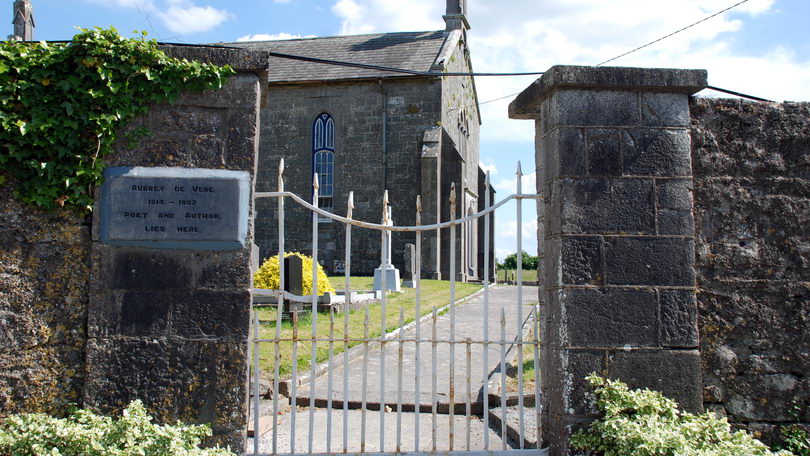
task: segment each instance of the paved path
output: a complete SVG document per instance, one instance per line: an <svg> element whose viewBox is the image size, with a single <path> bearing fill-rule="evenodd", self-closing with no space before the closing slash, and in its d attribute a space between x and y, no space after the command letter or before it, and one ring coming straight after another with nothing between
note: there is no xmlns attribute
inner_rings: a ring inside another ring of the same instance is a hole
<svg viewBox="0 0 810 456"><path fill-rule="evenodd" d="M398 402L399 382L401 377L401 398L404 410L413 410L418 396L422 411L430 411L432 381L436 383L436 394L440 409L447 409L450 400L451 382L454 386L454 401L457 413L463 413L467 393L468 348L470 377L469 394L473 404L479 401L483 384L493 370L498 367L500 358L500 315L503 308L506 319L505 340L511 344L523 322L518 322L517 286L494 286L490 290L488 337L493 343L488 344L488 365L484 365L484 294L455 307L455 340L463 341L469 338L472 342L455 344L455 361L453 382L450 375L450 344L439 342L434 349L432 342L419 343L419 365L416 369L416 342L402 342L402 364L399 363L400 342L396 340L386 342L384 348L370 349L365 369L363 355L351 360L347 370L343 365L334 367L332 396L335 408L342 408L344 376L348 375L348 390L346 395L352 407L359 405L363 398L365 373L367 401L370 407L379 409L381 380L384 381L384 402L395 411ZM438 341L451 341L451 311L437 318L435 331ZM322 375L315 380L316 406L324 407L329 394L328 375ZM537 300L537 287L523 287L522 319L527 318ZM305 384L298 387L298 405L309 404L310 384ZM421 322L421 339L432 339L433 321ZM403 339L414 339L416 331L415 327L403 332ZM415 380L418 374L420 382L418 395ZM435 359L436 371L431 368Z"/></svg>
<svg viewBox="0 0 810 456"><path fill-rule="evenodd" d="M380 412L366 411L366 427L365 440L361 432L363 419L361 410L349 410L347 418L347 452L352 453L380 451ZM314 453L339 453L343 451L343 411L333 411L332 416L332 432L331 439L327 439L327 410L322 408L316 408L314 416L314 437L312 441ZM397 451L397 430L399 429L399 451L415 451L416 447L415 413L401 413L401 426L397 426L397 414L393 412L386 413L384 431L384 451L389 452ZM308 452L309 448L308 430L309 408L300 406L297 414L294 452L299 454ZM419 451L432 451L434 439L432 415L423 413L419 415ZM280 417L278 435L278 453L292 453L291 443L292 438L290 413ZM449 415L437 415L435 426L435 443L437 451L447 451L449 447ZM480 417L470 417L470 442L469 449L479 449L483 448L485 430ZM467 450L466 431L467 421L463 415L454 417L455 434L455 450ZM262 453L272 453L272 430L263 435L260 444ZM494 449L502 449L502 441L496 432L490 429L486 432L489 436L490 446ZM327 447L327 440L331 441L331 447Z"/></svg>

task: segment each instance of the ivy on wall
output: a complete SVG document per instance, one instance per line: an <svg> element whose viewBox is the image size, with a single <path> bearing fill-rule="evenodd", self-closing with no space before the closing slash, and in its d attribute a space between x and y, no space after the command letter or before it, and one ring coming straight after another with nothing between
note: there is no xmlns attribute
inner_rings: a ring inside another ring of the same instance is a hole
<svg viewBox="0 0 810 456"><path fill-rule="evenodd" d="M144 32L139 38L124 38L114 29L80 29L71 42L54 44L7 41L0 43L0 170L17 181L16 194L25 202L45 208L53 208L68 205L90 210L93 200L93 189L100 182L103 169L103 158L112 148L118 130L139 115L147 111L151 102L173 102L182 92L216 89L221 88L225 77L235 72L231 68L167 57L155 40L147 40Z"/></svg>

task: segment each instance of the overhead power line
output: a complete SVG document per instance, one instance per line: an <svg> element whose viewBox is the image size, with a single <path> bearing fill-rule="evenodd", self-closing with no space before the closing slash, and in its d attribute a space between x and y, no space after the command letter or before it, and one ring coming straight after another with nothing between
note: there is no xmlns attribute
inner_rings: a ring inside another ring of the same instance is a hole
<svg viewBox="0 0 810 456"><path fill-rule="evenodd" d="M468 73L458 72L452 73L430 72L424 72L399 68L333 60L279 53L269 53L274 57L291 59L331 65L361 68L423 76L514 76L541 75L546 72L508 73ZM763 98L713 86L708 86L705 88L740 97L762 102L774 102L771 100ZM159 43L161 44L190 47L208 47L238 49L243 49L238 47L217 45L204 45L180 43ZM522 92L517 92L477 103L479 106L491 103L515 96ZM70 43L73 41L48 41L52 43ZM463 107L451 108L451 110L461 109Z"/></svg>
<svg viewBox="0 0 810 456"><path fill-rule="evenodd" d="M312 57L282 53L272 52L268 52L269 57L273 57L328 65L341 66L396 73L423 76L475 76L479 77L496 76L524 76L541 75L545 72L452 72L422 71L391 67L378 65L344 61ZM244 49L243 48L232 46L221 46L233 48Z"/></svg>
<svg viewBox="0 0 810 456"><path fill-rule="evenodd" d="M732 95L753 100L763 102L775 102L771 100L751 95L749 95L734 91L720 88L712 86L708 86L705 88L712 90Z"/></svg>
<svg viewBox="0 0 810 456"><path fill-rule="evenodd" d="M631 50L597 64L596 66L601 66L609 62L613 61L630 54L675 35L715 17L736 7L749 1L750 0L743 0L726 8L689 25L657 39Z"/></svg>

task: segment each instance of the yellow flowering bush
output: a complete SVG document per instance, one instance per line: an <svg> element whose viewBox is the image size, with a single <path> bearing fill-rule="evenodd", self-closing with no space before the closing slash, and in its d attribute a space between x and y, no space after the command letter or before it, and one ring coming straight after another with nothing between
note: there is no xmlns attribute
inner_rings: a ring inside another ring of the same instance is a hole
<svg viewBox="0 0 810 456"><path fill-rule="evenodd" d="M267 259L260 267L254 276L254 285L256 288L269 289L279 289L279 267L278 254ZM312 295L312 266L313 262L312 257L296 252L287 252L284 257L296 256L302 259L302 291L304 295ZM322 266L319 264L317 268L318 286L318 294L321 295L328 292L334 293L335 290L330 283Z"/></svg>

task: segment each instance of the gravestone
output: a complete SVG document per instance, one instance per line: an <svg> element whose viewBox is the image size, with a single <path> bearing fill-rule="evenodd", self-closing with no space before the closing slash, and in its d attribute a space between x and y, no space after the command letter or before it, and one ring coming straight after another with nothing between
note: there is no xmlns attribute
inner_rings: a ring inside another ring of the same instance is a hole
<svg viewBox="0 0 810 456"><path fill-rule="evenodd" d="M284 290L292 294L299 296L303 295L303 269L302 259L295 255L284 257Z"/></svg>
<svg viewBox="0 0 810 456"><path fill-rule="evenodd" d="M391 242L391 231L383 231L381 234L381 246L383 259L379 267L375 269L373 287L374 291L383 291L383 281L385 291L401 292L400 272L391 262L392 255L391 254L392 247ZM392 227L394 223L391 217L391 208L388 206L388 218L385 224Z"/></svg>
<svg viewBox="0 0 810 456"><path fill-rule="evenodd" d="M405 275L410 279L403 282L403 287L408 288L415 288L415 279L414 274L416 269L415 262L415 245L407 242L405 252L404 265Z"/></svg>

